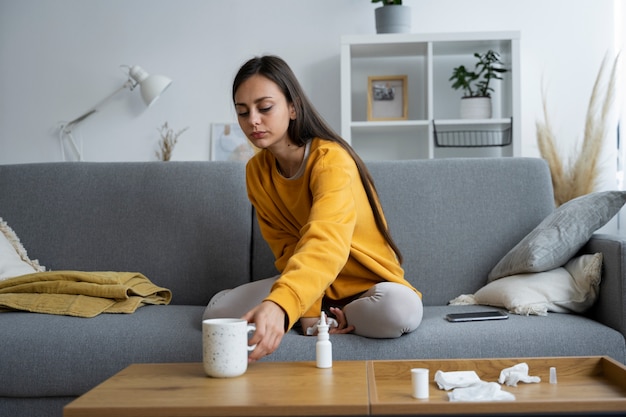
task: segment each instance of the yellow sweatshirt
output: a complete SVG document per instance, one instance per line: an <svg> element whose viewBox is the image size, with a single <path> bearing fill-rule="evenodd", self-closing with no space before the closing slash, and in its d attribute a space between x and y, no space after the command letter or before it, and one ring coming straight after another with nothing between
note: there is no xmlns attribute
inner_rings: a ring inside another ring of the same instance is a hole
<svg viewBox="0 0 626 417"><path fill-rule="evenodd" d="M392 250L378 230L354 160L338 143L315 138L311 143L309 155L302 175L291 179L285 178L278 172L276 161L271 152L264 150L255 155L247 164L246 177L249 198L256 209L260 228L276 259L275 264L281 274L266 299L277 303L287 314L290 328L302 317L319 317L323 296L333 300L339 300L362 293L378 282L386 281L402 283L422 295L404 279L404 272Z"/></svg>

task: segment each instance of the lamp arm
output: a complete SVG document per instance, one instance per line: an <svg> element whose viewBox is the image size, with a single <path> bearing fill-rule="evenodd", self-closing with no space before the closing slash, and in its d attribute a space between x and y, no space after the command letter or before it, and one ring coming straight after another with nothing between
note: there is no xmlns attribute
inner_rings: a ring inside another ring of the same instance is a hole
<svg viewBox="0 0 626 417"><path fill-rule="evenodd" d="M62 123L60 127L59 133L61 144L61 151L65 158L65 153L63 147L63 140L65 136L68 140L79 161L82 161L82 152L78 147L72 133L74 127L92 115L99 111L100 107L107 103L109 101L117 94L128 87L132 91L135 87L137 83L135 83L129 78L124 84L104 99L98 103L92 108L83 114L67 123Z"/></svg>
<svg viewBox="0 0 626 417"><path fill-rule="evenodd" d="M118 93L128 87L131 91L135 87L136 83L134 83L129 79L120 87L85 113L69 122L65 123L61 125L61 129L66 133L70 133L74 126L86 119L95 113L99 111L100 107L102 106L112 99Z"/></svg>
<svg viewBox="0 0 626 417"><path fill-rule="evenodd" d="M149 107L172 82L169 78L161 76L151 76L139 66L130 66L122 65L122 67L128 68L128 79L123 85L93 107L78 117L68 122L62 122L59 126L59 136L61 148L61 152L65 161L65 152L64 141L67 140L76 154L79 161L82 161L82 140L80 150L75 141L72 132L74 127L94 114L105 104L113 98L119 92L127 88L132 91L136 87L141 84L142 88L142 98Z"/></svg>

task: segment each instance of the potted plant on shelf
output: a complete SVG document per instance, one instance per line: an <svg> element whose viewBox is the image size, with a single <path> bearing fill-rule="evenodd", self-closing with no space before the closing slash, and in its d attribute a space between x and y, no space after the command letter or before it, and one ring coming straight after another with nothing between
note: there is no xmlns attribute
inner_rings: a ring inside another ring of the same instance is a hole
<svg viewBox="0 0 626 417"><path fill-rule="evenodd" d="M411 28L411 18L410 7L402 5L402 0L372 0L372 3L382 3L381 7L375 9L375 14L376 30L378 34L385 33L409 33Z"/></svg>
<svg viewBox="0 0 626 417"><path fill-rule="evenodd" d="M469 71L465 66L461 65L453 69L453 73L449 80L453 82L452 86L455 90L462 89L464 94L461 100L460 113L461 111L461 118L491 118L492 113L491 94L494 90L490 85L492 80L502 80L501 74L508 71L501 62L499 53L490 50L484 54L474 53L474 57L478 59L473 72Z"/></svg>

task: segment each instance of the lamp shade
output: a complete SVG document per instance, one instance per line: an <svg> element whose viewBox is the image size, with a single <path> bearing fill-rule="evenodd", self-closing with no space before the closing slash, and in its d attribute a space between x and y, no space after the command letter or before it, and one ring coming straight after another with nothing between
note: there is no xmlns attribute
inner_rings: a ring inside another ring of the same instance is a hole
<svg viewBox="0 0 626 417"><path fill-rule="evenodd" d="M139 84L142 98L149 108L169 86L173 81L167 77L160 75L151 75L149 74L139 66L131 66L129 73L130 77Z"/></svg>

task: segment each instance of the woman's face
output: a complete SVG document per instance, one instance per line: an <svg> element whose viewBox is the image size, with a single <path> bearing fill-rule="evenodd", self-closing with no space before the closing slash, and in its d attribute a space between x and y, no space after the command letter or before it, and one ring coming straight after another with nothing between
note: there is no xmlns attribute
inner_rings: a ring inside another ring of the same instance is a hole
<svg viewBox="0 0 626 417"><path fill-rule="evenodd" d="M296 117L294 106L289 103L277 84L262 75L254 75L242 83L235 92L235 107L238 117L239 125L248 138L256 147L270 150L293 143L288 134L288 128L290 120Z"/></svg>

